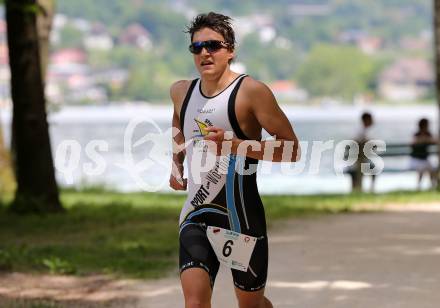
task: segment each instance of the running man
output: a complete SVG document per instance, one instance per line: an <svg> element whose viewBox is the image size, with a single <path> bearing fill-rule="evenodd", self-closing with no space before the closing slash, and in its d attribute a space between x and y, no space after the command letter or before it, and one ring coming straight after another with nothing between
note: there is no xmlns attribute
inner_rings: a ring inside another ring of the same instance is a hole
<svg viewBox="0 0 440 308"><path fill-rule="evenodd" d="M215 279L220 263L231 268L239 307L274 307L264 295L268 263L268 244L264 209L257 188L255 168L259 160L282 161L298 161L300 152L298 140L289 121L278 105L270 89L264 84L246 75L231 71L230 64L234 58L235 37L230 18L219 13L199 14L186 29L192 38L189 48L200 77L194 80L180 80L171 86L170 95L174 104L173 126L177 132L173 137L173 168L169 185L176 190L188 190L188 197L180 214L180 253L179 257L181 282L184 295L186 308L201 307L211 307L211 297ZM262 128L276 139L261 141ZM189 179L184 179L183 163L186 156ZM207 169L208 155L212 155L215 159ZM184 143L186 148L178 152L177 148Z"/></svg>

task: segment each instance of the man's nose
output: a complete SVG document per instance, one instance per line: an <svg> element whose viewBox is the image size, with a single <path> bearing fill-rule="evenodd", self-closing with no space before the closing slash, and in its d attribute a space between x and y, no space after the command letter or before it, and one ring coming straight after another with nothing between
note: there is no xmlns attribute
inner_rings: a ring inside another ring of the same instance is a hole
<svg viewBox="0 0 440 308"><path fill-rule="evenodd" d="M202 55L209 55L210 54L207 49L206 47L202 47L201 54Z"/></svg>

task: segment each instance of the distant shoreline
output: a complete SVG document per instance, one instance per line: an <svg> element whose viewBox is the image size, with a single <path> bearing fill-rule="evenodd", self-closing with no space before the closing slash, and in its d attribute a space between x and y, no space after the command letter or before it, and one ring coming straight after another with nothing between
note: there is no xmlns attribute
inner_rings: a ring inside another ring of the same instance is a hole
<svg viewBox="0 0 440 308"><path fill-rule="evenodd" d="M281 104L282 109L291 120L297 120L301 121L314 120L326 121L357 120L360 114L364 111L368 111L372 112L377 120L397 121L401 119L405 120L423 117L426 117L432 121L437 123L438 115L437 105L402 105L394 106L390 105L356 106L337 105L325 106L296 106ZM125 104L74 106L66 106L57 111L51 112L48 117L50 123L85 122L93 121L96 122L127 122L131 119L138 117L144 117L151 120L162 122L171 120L172 112L172 105L160 105L143 103L145 104ZM0 112L0 120L3 125L10 123L11 117L11 110L2 109Z"/></svg>

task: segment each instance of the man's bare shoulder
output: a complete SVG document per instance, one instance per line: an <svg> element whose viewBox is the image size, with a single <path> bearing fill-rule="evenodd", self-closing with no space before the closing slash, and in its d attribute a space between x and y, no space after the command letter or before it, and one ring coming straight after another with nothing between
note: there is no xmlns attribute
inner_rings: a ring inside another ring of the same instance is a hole
<svg viewBox="0 0 440 308"><path fill-rule="evenodd" d="M190 86L191 82L191 80L181 80L174 82L170 87L170 96L174 104L181 105L186 94Z"/></svg>
<svg viewBox="0 0 440 308"><path fill-rule="evenodd" d="M268 99L272 100L273 98L273 94L270 88L264 83L260 81L248 76L248 77L243 79L242 86L241 86L246 97L251 98L258 98L259 100L264 99Z"/></svg>

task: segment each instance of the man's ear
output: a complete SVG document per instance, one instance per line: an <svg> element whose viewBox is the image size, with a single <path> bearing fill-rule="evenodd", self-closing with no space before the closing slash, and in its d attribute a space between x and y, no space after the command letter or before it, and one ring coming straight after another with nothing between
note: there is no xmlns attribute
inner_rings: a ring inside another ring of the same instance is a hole
<svg viewBox="0 0 440 308"><path fill-rule="evenodd" d="M235 51L233 50L231 51L230 52L230 56L229 60L233 60L235 57Z"/></svg>

